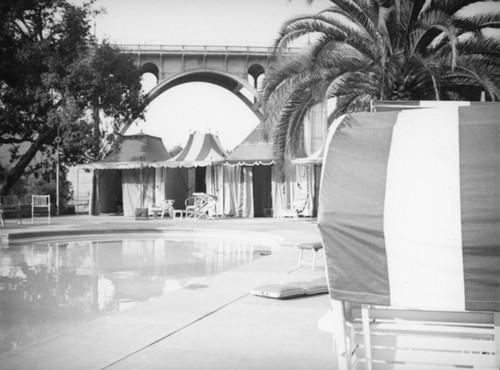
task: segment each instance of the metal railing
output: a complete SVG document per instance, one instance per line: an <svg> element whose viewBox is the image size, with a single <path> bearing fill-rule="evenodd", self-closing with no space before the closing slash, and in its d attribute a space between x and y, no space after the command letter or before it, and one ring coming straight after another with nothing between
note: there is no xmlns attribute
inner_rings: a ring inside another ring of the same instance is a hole
<svg viewBox="0 0 500 370"><path fill-rule="evenodd" d="M144 53L181 53L204 54L247 54L270 55L274 54L276 48L272 47L246 46L231 46L209 45L175 45L153 44L112 44L125 52ZM284 49L285 53L297 52L301 48L288 48Z"/></svg>

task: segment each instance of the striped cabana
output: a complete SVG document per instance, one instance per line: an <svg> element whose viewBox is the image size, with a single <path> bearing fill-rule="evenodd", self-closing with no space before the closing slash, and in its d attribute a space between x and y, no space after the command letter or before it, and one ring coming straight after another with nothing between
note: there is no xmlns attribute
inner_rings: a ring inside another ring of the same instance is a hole
<svg viewBox="0 0 500 370"><path fill-rule="evenodd" d="M319 226L325 247L330 294L333 299L351 302L422 309L500 311L500 104L486 104L479 106L450 107L437 109L406 110L392 112L351 114L339 118L338 128L330 133L325 149L320 195Z"/></svg>
<svg viewBox="0 0 500 370"><path fill-rule="evenodd" d="M184 208L186 198L191 197L194 192L206 192L216 198L216 215L222 215L224 198L222 186L224 180L222 163L226 156L226 151L222 146L217 135L210 133L195 132L191 133L183 150L171 159L154 163L153 166L159 168L166 168L167 174L167 190L168 198L175 200L174 207L180 209Z"/></svg>
<svg viewBox="0 0 500 370"><path fill-rule="evenodd" d="M187 168L196 167L204 167L216 164L221 164L226 155L226 153L221 144L217 135L209 133L195 132L191 133L185 146L182 151L172 158L168 160L154 163L154 167L163 167L172 168L183 167Z"/></svg>

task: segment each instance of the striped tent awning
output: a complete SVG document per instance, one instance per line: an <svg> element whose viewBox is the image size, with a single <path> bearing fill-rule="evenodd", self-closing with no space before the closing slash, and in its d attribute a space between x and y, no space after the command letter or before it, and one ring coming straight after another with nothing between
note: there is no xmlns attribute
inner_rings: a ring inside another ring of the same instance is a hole
<svg viewBox="0 0 500 370"><path fill-rule="evenodd" d="M500 103L480 106L456 107L376 113L358 113L341 117L337 130L330 132L323 165L318 221L326 253L331 298L352 302L422 309L500 311Z"/></svg>
<svg viewBox="0 0 500 370"><path fill-rule="evenodd" d="M168 167L172 168L185 167L203 167L215 164L220 164L225 159L226 153L221 144L217 135L208 133L195 132L190 134L189 138L186 145L181 152L167 161L157 162L152 165L155 167Z"/></svg>

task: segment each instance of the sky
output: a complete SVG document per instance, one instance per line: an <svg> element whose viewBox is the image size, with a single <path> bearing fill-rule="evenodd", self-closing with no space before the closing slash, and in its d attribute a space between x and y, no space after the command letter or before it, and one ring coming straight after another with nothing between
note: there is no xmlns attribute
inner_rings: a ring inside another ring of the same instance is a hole
<svg viewBox="0 0 500 370"><path fill-rule="evenodd" d="M304 0L110 0L97 0L95 7L105 7L107 13L96 17L94 29L98 40L107 40L113 43L142 44L271 46L278 35L280 27L285 21L298 16L314 13L327 8L331 3L327 0L315 0L311 6ZM188 83L173 88L163 93L148 106L145 116L145 121L134 123L125 134L134 134L140 132L161 137L167 149L185 145L190 132L197 131L217 133L223 146L230 151L245 138L259 122L255 115L238 99L225 89L207 83ZM144 85L146 90L154 86L156 81L146 76Z"/></svg>

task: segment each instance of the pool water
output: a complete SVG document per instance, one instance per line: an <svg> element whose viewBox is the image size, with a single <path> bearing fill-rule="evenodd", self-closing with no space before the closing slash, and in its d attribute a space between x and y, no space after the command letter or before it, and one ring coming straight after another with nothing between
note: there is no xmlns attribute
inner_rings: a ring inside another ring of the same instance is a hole
<svg viewBox="0 0 500 370"><path fill-rule="evenodd" d="M180 288L201 289L206 286L202 281L208 277L240 266L264 255L270 254L270 249L250 242L209 238L199 239L189 237L173 240L158 238L146 238L137 236L123 239L95 240L62 240L24 243L0 248L0 354L9 351L102 316L126 309L136 304Z"/></svg>

